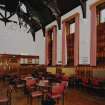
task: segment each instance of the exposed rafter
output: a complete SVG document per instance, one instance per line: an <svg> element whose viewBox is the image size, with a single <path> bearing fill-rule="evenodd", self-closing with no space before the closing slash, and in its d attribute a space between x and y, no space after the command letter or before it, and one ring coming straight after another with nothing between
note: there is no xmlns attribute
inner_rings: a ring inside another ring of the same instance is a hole
<svg viewBox="0 0 105 105"><path fill-rule="evenodd" d="M44 37L45 35L45 29L46 25L47 25L56 19L58 26L59 30L61 27L61 15L62 15L68 12L78 6L81 5L82 10L83 14L83 18L86 18L86 1L88 0L0 0L0 9L4 11L4 15L1 11L0 16L0 20L4 22L6 26L7 21L8 22L12 22L20 24L19 25L24 27L24 24L28 25L30 29L29 29L28 33L29 31L32 35L34 42L35 40L35 32L39 30L40 29L42 29ZM11 19L11 18L15 13L18 17L19 22L13 21ZM25 8L25 11L22 7L23 4Z"/></svg>
<svg viewBox="0 0 105 105"><path fill-rule="evenodd" d="M33 33L37 31L34 29L38 27L40 29L41 27L43 34L44 37L45 35L45 27L44 22L43 24L44 19L40 12L40 11L35 10L29 3L30 2L26 1L23 3L26 5L27 9L28 19L26 20L24 19L27 24L27 21L28 21L29 26L30 24L30 29L29 30L32 34L34 42L35 40L35 33Z"/></svg>
<svg viewBox="0 0 105 105"><path fill-rule="evenodd" d="M86 18L86 0L79 0L81 5L83 16L83 18Z"/></svg>
<svg viewBox="0 0 105 105"><path fill-rule="evenodd" d="M52 14L53 15L54 15L58 24L59 30L61 27L61 13L58 7L57 0L43 0L43 3L51 10Z"/></svg>
<svg viewBox="0 0 105 105"><path fill-rule="evenodd" d="M9 19L14 15L14 13L10 13L9 17L8 15L7 17L7 10L5 6L4 8L1 9L4 9L5 14L3 15L1 12L0 15L1 16L0 20L4 22L5 23L5 27L8 22L18 23L15 21Z"/></svg>

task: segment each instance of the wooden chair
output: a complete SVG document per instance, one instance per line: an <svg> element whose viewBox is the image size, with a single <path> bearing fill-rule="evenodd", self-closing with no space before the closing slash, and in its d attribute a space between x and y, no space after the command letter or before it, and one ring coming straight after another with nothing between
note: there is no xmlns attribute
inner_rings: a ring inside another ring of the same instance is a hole
<svg viewBox="0 0 105 105"><path fill-rule="evenodd" d="M28 81L27 88L26 87L27 91L27 94L28 92L27 97L27 102L31 105L33 104L33 99L38 98L40 97L42 100L43 96L43 92L39 90L37 90L37 88L36 83L38 82L32 81Z"/></svg>
<svg viewBox="0 0 105 105"><path fill-rule="evenodd" d="M8 86L6 96L0 96L0 105L6 104L4 105L11 105L11 93L13 88L9 87Z"/></svg>
<svg viewBox="0 0 105 105"><path fill-rule="evenodd" d="M68 87L68 81L61 81L61 85L63 85L66 90Z"/></svg>
<svg viewBox="0 0 105 105"><path fill-rule="evenodd" d="M44 99L43 98L43 92L39 91L32 91L34 92L30 92L29 97L29 104L32 105L33 103L33 99L38 98Z"/></svg>
<svg viewBox="0 0 105 105"><path fill-rule="evenodd" d="M51 94L51 96L52 98L57 100L57 104L58 104L60 99L62 99L62 105L64 105L64 94L65 86L61 84L60 85L56 85L52 87Z"/></svg>

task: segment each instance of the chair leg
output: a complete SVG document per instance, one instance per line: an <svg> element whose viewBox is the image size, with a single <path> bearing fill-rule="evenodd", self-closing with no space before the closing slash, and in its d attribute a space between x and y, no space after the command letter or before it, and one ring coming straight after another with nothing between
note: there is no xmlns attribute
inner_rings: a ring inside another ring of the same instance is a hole
<svg viewBox="0 0 105 105"><path fill-rule="evenodd" d="M32 105L33 103L33 99L30 95L29 97L29 105ZM41 102L43 100L43 96L39 97L38 96L36 101L39 101L37 102L39 105L40 101L39 99L41 99ZM36 98L35 97L35 99L36 99ZM27 99L27 101L28 101L28 100Z"/></svg>
<svg viewBox="0 0 105 105"><path fill-rule="evenodd" d="M27 96L27 104L29 104L30 100L29 98L31 97Z"/></svg>
<svg viewBox="0 0 105 105"><path fill-rule="evenodd" d="M7 105L11 105L11 98L7 103Z"/></svg>
<svg viewBox="0 0 105 105"><path fill-rule="evenodd" d="M40 102L42 102L42 95L40 98L40 96L36 98L35 97L37 105L40 105Z"/></svg>
<svg viewBox="0 0 105 105"><path fill-rule="evenodd" d="M32 102L33 100L31 96L29 98L29 104L32 105Z"/></svg>
<svg viewBox="0 0 105 105"><path fill-rule="evenodd" d="M57 104L59 104L59 98L57 98Z"/></svg>
<svg viewBox="0 0 105 105"><path fill-rule="evenodd" d="M62 105L64 105L64 94L62 97Z"/></svg>

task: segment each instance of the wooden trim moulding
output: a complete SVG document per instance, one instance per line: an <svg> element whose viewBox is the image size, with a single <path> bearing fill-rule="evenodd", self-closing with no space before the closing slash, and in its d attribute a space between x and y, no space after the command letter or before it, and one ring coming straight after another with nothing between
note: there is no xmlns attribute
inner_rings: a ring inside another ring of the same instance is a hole
<svg viewBox="0 0 105 105"><path fill-rule="evenodd" d="M91 40L90 53L90 65L92 66L96 66L96 55L97 47L96 49L97 46L97 42L96 44L97 38L97 31L96 33L97 29L97 22L96 11L96 7L101 4L105 2L105 0L99 0L97 1L91 5L90 4L91 16Z"/></svg>
<svg viewBox="0 0 105 105"><path fill-rule="evenodd" d="M75 44L74 48L75 46L74 51L74 57L75 55L74 60L74 66L78 65L79 63L79 44L80 30L80 24L79 19L80 15L78 12L74 14L75 15L70 16L62 21L63 26L62 37L62 65L66 65L65 57L65 53L66 49L65 51L66 46L65 42L66 44L66 36L65 38L66 34L65 32L66 24L67 22L74 18L75 18L75 24L76 22L75 31L75 35L76 33L75 37L75 41L74 44L75 42L74 46Z"/></svg>
<svg viewBox="0 0 105 105"><path fill-rule="evenodd" d="M75 17L80 16L80 12L79 14L78 12L68 17L62 21L62 23L70 21L72 18L77 18Z"/></svg>
<svg viewBox="0 0 105 105"><path fill-rule="evenodd" d="M90 9L92 9L92 8L97 6L100 5L100 4L105 2L105 0L99 0L97 1L91 5L90 4Z"/></svg>

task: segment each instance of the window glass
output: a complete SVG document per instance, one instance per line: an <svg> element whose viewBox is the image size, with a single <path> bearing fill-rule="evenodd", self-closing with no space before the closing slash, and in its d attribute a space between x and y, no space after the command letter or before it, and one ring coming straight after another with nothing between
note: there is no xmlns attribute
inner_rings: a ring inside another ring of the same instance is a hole
<svg viewBox="0 0 105 105"><path fill-rule="evenodd" d="M105 22L105 9L102 9L100 12L100 21L101 23Z"/></svg>
<svg viewBox="0 0 105 105"><path fill-rule="evenodd" d="M35 64L35 59L32 59L32 64Z"/></svg>
<svg viewBox="0 0 105 105"><path fill-rule="evenodd" d="M70 34L75 33L75 23L71 23L70 26Z"/></svg>
<svg viewBox="0 0 105 105"><path fill-rule="evenodd" d="M28 59L26 57L24 60L25 65L26 64L28 63Z"/></svg>
<svg viewBox="0 0 105 105"><path fill-rule="evenodd" d="M20 60L20 64L23 64L24 63L24 59L22 57Z"/></svg>

